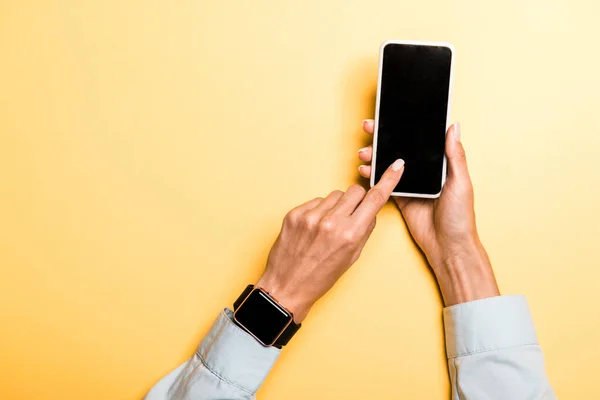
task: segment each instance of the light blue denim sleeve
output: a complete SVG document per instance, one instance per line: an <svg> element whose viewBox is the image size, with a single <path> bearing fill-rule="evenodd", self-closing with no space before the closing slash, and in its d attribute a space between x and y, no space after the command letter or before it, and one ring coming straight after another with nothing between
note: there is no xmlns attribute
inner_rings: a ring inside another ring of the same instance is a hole
<svg viewBox="0 0 600 400"><path fill-rule="evenodd" d="M546 376L543 357L526 300L523 296L499 296L448 307L443 310L449 371L452 387L452 399L470 400L474 399L499 400L556 399ZM146 396L146 400L183 399L211 400L221 399L252 399L280 354L280 350L272 347L263 347L253 338L232 322L232 312L226 309L221 313L193 356L185 363L162 379Z"/></svg>
<svg viewBox="0 0 600 400"><path fill-rule="evenodd" d="M543 355L538 341L528 305L524 296L500 296L460 304L446 308L443 312L449 370L452 388L452 400L475 399L498 400L557 399L546 376Z"/></svg>
<svg viewBox="0 0 600 400"><path fill-rule="evenodd" d="M163 400L167 399L188 400L220 400L255 399L255 394L264 380L280 354L280 350L273 347L264 347L251 336L234 324L232 320L232 312L226 308L218 317L209 332L203 339L194 355L185 363L173 371L156 384L146 396L145 400Z"/></svg>

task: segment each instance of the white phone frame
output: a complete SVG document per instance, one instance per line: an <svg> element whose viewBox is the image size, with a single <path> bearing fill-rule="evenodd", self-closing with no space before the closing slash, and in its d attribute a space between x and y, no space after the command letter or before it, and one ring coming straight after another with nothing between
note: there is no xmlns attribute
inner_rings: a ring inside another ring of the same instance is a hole
<svg viewBox="0 0 600 400"><path fill-rule="evenodd" d="M451 56L450 75L448 97L446 128L446 134L449 127L451 109L452 91L454 68L454 58L455 51L453 46L447 42L407 41L409 40L387 40L380 45L378 79L374 128L373 149L372 165L370 181L371 188L375 185L375 173L378 137L379 110L380 106L381 86L384 48L389 44L399 44L425 46L445 47L451 50ZM447 169L447 159L444 151L442 175L442 182L440 191L436 194L426 194L397 192L393 192L391 196L426 198L438 198L441 194L446 179Z"/></svg>

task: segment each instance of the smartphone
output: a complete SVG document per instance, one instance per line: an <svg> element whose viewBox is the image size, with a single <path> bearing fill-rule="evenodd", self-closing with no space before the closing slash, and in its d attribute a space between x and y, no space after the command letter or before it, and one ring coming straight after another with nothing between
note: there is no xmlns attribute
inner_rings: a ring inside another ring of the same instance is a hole
<svg viewBox="0 0 600 400"><path fill-rule="evenodd" d="M453 73L453 47L448 43L389 40L382 44L380 50L379 71L374 132L371 184L373 186L378 182L385 171L396 159L402 158L405 162L405 169L402 178L391 195L397 196L431 198L439 198L446 176L445 137L449 122L451 93Z"/></svg>

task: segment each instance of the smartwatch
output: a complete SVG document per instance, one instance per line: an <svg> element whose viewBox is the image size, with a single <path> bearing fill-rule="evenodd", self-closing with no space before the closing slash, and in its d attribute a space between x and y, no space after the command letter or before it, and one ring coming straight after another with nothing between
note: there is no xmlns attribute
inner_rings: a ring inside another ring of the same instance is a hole
<svg viewBox="0 0 600 400"><path fill-rule="evenodd" d="M264 346L273 346L279 348L287 344L292 337L300 328L302 324L296 324L293 319L293 314L280 304L267 292L263 289L249 284L234 304L234 310L233 319L236 324L251 335L260 343Z"/></svg>

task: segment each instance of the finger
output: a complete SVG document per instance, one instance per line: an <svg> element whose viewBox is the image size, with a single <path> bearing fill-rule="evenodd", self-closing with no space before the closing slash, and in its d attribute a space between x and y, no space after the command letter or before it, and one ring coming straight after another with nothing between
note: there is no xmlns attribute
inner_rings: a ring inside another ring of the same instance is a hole
<svg viewBox="0 0 600 400"><path fill-rule="evenodd" d="M376 225L376 218L372 220L372 221L367 228L366 231L357 248L358 249L354 255L351 264L352 264L359 258L364 247Z"/></svg>
<svg viewBox="0 0 600 400"><path fill-rule="evenodd" d="M358 205L363 199L366 193L366 191L362 186L358 185L353 185L348 188L345 194L341 197L333 208L329 212L330 215L340 215L347 216L352 214Z"/></svg>
<svg viewBox="0 0 600 400"><path fill-rule="evenodd" d="M342 191L337 190L332 192L322 201L316 206L310 212L315 214L321 216L325 215L329 210L335 206L335 205L344 194Z"/></svg>
<svg viewBox="0 0 600 400"><path fill-rule="evenodd" d="M446 136L446 154L448 161L448 179L455 179L470 181L467 165L466 157L464 149L460 140L461 132L460 123L455 123L450 127Z"/></svg>
<svg viewBox="0 0 600 400"><path fill-rule="evenodd" d="M372 146L368 146L358 150L358 158L363 161L366 162L371 162L372 158Z"/></svg>
<svg viewBox="0 0 600 400"><path fill-rule="evenodd" d="M400 210L402 211L405 206L411 202L412 198L402 197L394 197L394 199Z"/></svg>
<svg viewBox="0 0 600 400"><path fill-rule="evenodd" d="M358 169L360 174L365 178L370 178L371 174L371 166L365 165L360 165Z"/></svg>
<svg viewBox="0 0 600 400"><path fill-rule="evenodd" d="M377 184L370 189L361 203L357 208L353 215L354 215L359 224L366 226L373 220L378 212L385 204L400 180L404 170L404 160L398 159L386 170Z"/></svg>
<svg viewBox="0 0 600 400"><path fill-rule="evenodd" d="M303 213L304 212L308 211L316 207L320 202L324 200L322 197L318 197L314 199L313 199L294 208L293 210L295 210Z"/></svg>
<svg viewBox="0 0 600 400"><path fill-rule="evenodd" d="M374 120L370 119L364 119L362 123L363 130L367 133L372 134L374 133Z"/></svg>
<svg viewBox="0 0 600 400"><path fill-rule="evenodd" d="M288 223L295 224L300 219L308 212L318 205L324 198L318 197L294 208L289 212L287 214L283 222L284 227Z"/></svg>

